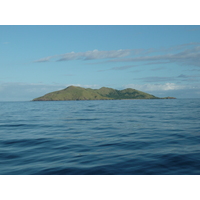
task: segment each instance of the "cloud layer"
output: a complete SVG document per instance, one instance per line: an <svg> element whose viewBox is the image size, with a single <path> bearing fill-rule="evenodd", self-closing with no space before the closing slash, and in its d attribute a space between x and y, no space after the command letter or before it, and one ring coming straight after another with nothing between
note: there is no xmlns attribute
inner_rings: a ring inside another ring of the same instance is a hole
<svg viewBox="0 0 200 200"><path fill-rule="evenodd" d="M163 82L178 81L186 81L195 82L195 81L199 82L200 74L192 75L187 75L181 74L178 76L164 77L158 76L154 76L139 78L135 78L135 80L141 80L145 82Z"/></svg>
<svg viewBox="0 0 200 200"><path fill-rule="evenodd" d="M61 90L71 85L89 88L93 88L95 89L101 87L98 85L90 85L70 84L65 84L67 85L61 84L53 84L33 83L13 82L0 82L0 101L30 101L35 98L41 96L42 96L47 93L59 90Z"/></svg>
<svg viewBox="0 0 200 200"><path fill-rule="evenodd" d="M125 88L133 88L143 91L161 91L176 90L184 89L188 88L188 86L182 85L178 85L174 83L165 83L163 84L142 84L144 85L136 84L131 84L125 85Z"/></svg>
<svg viewBox="0 0 200 200"><path fill-rule="evenodd" d="M97 89L103 86L104 85L92 85L70 84L65 85L51 84L45 84L41 83L35 84L26 83L14 82L3 82L5 83L0 82L0 101L29 101L35 98L43 95L47 93L63 89L71 85L79 86L81 87ZM132 88L152 94L159 97L172 96L179 98L191 97L200 98L200 89L199 85L187 85L182 84L182 85L174 83L164 83L162 84L149 83L145 84L131 84L125 85L122 87L127 88Z"/></svg>
<svg viewBox="0 0 200 200"><path fill-rule="evenodd" d="M175 63L183 65L191 65L200 67L200 46L197 46L191 49L182 50L181 52L175 53L170 53L161 55L147 56L141 56L130 58L116 59L110 61L114 62L145 62L150 65L153 64L160 64Z"/></svg>
<svg viewBox="0 0 200 200"><path fill-rule="evenodd" d="M182 85L174 83L170 83L158 84L149 83L147 84L132 84L124 85L124 88L132 88L146 92L154 95L159 97L163 97L172 96L178 98L200 98L200 89L199 85Z"/></svg>
<svg viewBox="0 0 200 200"><path fill-rule="evenodd" d="M60 55L46 57L35 61L36 62L45 62L49 61L54 58L57 58L56 61L62 61L79 60L90 60L114 58L119 58L128 56L130 54L131 50L127 49L125 50L120 50L104 51L100 51L96 50L84 52L79 52L77 53L73 52Z"/></svg>
<svg viewBox="0 0 200 200"><path fill-rule="evenodd" d="M164 64L175 63L181 65L197 66L200 67L200 43L196 43L192 42L194 43L190 43L178 45L172 47L156 49L155 48L145 49L131 49L104 51L95 50L91 51L81 52L72 52L59 55L55 55L46 57L33 62L39 63L37 62L59 61L82 60L84 61L91 60L98 60L107 59L106 62L131 62L135 65L139 63L142 65L149 65ZM125 70L131 67L114 68L117 70Z"/></svg>

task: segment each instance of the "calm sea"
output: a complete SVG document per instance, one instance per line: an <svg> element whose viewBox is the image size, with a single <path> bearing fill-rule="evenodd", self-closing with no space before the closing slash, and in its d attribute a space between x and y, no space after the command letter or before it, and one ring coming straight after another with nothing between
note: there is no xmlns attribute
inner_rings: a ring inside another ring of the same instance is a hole
<svg viewBox="0 0 200 200"><path fill-rule="evenodd" d="M200 99L167 99L165 100L107 100L85 101L62 101L40 102L0 102L0 174L11 175L46 175L83 175L104 175L162 175L167 174L171 175L178 174L200 175Z"/></svg>

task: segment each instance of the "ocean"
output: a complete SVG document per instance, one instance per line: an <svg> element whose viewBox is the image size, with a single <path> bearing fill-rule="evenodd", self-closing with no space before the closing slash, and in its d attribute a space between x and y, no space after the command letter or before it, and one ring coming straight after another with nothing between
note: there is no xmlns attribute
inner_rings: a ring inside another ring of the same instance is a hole
<svg viewBox="0 0 200 200"><path fill-rule="evenodd" d="M148 100L111 100L77 101L52 101L0 102L0 174L3 175L200 175L200 99L150 99Z"/></svg>

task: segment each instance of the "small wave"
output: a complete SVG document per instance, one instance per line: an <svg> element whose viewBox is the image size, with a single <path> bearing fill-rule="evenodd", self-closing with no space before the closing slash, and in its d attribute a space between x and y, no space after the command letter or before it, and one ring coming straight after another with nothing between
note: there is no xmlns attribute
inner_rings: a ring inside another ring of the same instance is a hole
<svg viewBox="0 0 200 200"><path fill-rule="evenodd" d="M10 146L12 148L16 146L21 147L34 147L38 145L49 143L51 142L50 139L44 138L40 138L34 139L28 138L30 139L15 139L2 141L1 144L5 146Z"/></svg>
<svg viewBox="0 0 200 200"><path fill-rule="evenodd" d="M2 124L4 125L0 125L0 127L3 127L1 128L6 127L16 127L29 126L26 124Z"/></svg>

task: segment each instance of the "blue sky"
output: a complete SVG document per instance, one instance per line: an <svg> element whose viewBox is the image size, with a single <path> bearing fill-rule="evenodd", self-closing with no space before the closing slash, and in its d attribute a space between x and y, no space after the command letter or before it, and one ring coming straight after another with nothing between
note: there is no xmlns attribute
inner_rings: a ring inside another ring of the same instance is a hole
<svg viewBox="0 0 200 200"><path fill-rule="evenodd" d="M74 26L65 25L47 26L8 26L0 25L0 31L1 35L0 40L0 50L1 54L0 65L0 101L26 101L56 90L63 89L70 85L75 85L83 87L98 88L105 86L116 89L133 88L161 97L170 96L174 96L178 98L200 98L200 26L179 26L175 25L171 26L148 26L128 25L114 26L110 25Z"/></svg>

